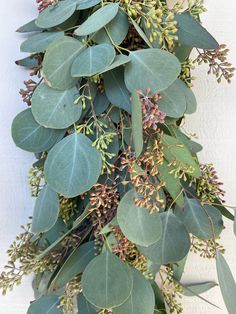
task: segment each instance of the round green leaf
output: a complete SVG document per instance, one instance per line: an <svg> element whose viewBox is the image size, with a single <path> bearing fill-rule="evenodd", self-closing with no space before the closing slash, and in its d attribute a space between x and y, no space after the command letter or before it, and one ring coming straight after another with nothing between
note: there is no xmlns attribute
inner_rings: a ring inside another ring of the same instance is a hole
<svg viewBox="0 0 236 314"><path fill-rule="evenodd" d="M165 51L159 49L152 48L131 52L130 54L131 60L126 67L125 74L125 83L130 92L141 89L144 92L147 88L151 88L152 92L159 92L164 90L168 88L177 78L180 72L181 68L180 63L177 58L173 55Z"/></svg>
<svg viewBox="0 0 236 314"><path fill-rule="evenodd" d="M97 181L100 175L102 162L100 154L96 149L92 147L92 142L84 135L75 133L69 136L68 136L56 145L53 148L49 153L45 163L45 177L50 187L57 192L67 197L74 197L88 191Z"/></svg>
<svg viewBox="0 0 236 314"><path fill-rule="evenodd" d="M120 108L125 110L130 113L131 113L131 105L130 94L125 85L124 80L124 70L120 67L107 72L103 74L106 95L110 102Z"/></svg>
<svg viewBox="0 0 236 314"><path fill-rule="evenodd" d="M83 293L80 293L77 298L77 302L78 308L79 313L86 314L97 314L97 311L93 305L89 303L83 295Z"/></svg>
<svg viewBox="0 0 236 314"><path fill-rule="evenodd" d="M22 52L33 52L35 53L44 52L51 43L56 40L64 36L64 32L44 32L34 35L22 43L20 48Z"/></svg>
<svg viewBox="0 0 236 314"><path fill-rule="evenodd" d="M45 151L49 149L64 135L65 131L63 130L56 130L45 128L37 123L34 118L32 114L31 109L26 109L17 115L13 121L12 126L12 137L16 145L22 149L28 151L38 153Z"/></svg>
<svg viewBox="0 0 236 314"><path fill-rule="evenodd" d="M115 57L115 51L113 47L109 44L100 44L102 45L98 45L91 47L90 47L83 51L75 60L72 65L71 73L73 77L88 77L93 76L98 73L103 71L105 69L111 64Z"/></svg>
<svg viewBox="0 0 236 314"><path fill-rule="evenodd" d="M100 308L107 308L105 309L116 307L124 303L130 296L133 284L132 273L130 269L116 256L106 251L106 252L98 256L91 261L86 268L83 274L82 279L82 285L83 293L87 300L92 304Z"/></svg>
<svg viewBox="0 0 236 314"><path fill-rule="evenodd" d="M175 209L175 213L178 217L184 224L189 232L201 239L206 240L212 239L215 234L216 237L218 237L222 231L224 227L221 213L218 209L210 205L202 205L198 200L185 197L185 206L183 209L177 208ZM214 230L213 232L212 227ZM214 231L214 235L213 234Z"/></svg>
<svg viewBox="0 0 236 314"><path fill-rule="evenodd" d="M120 54L121 55L117 55L111 65L108 67L103 71L100 73L104 73L107 72L111 70L127 63L131 61L131 58L128 56L127 56Z"/></svg>
<svg viewBox="0 0 236 314"><path fill-rule="evenodd" d="M127 15L121 10L119 10L117 14L113 20L108 24L106 25L106 29L104 29L104 28L97 32L93 38L94 41L100 44L105 43L119 45L122 43L126 36L128 32L129 27L129 23Z"/></svg>
<svg viewBox="0 0 236 314"><path fill-rule="evenodd" d="M45 295L40 298L32 303L31 304L27 312L27 314L63 314L63 312L62 310L58 308L60 301L58 297L54 295Z"/></svg>
<svg viewBox="0 0 236 314"><path fill-rule="evenodd" d="M55 224L58 218L60 207L59 202L59 198L57 194L57 193L52 190L46 185L40 193L37 199L35 204L31 229L33 233L38 233L45 232L51 229Z"/></svg>
<svg viewBox="0 0 236 314"><path fill-rule="evenodd" d="M54 90L42 82L36 89L33 95L32 100L32 113L36 121L41 125L48 128L59 129L63 129L68 127L74 123L79 120L82 112L82 104L74 104L75 98L78 97L78 92L77 88L73 88L63 91Z"/></svg>
<svg viewBox="0 0 236 314"><path fill-rule="evenodd" d="M77 6L77 10L84 10L92 7L100 3L102 1L100 0L73 0L76 2Z"/></svg>
<svg viewBox="0 0 236 314"><path fill-rule="evenodd" d="M65 262L61 267L59 271L54 279L51 284L51 288L56 289L62 288L65 285L78 274L82 273L90 261L96 256L96 252L95 245L93 241L91 241L83 244L74 250L69 256Z"/></svg>
<svg viewBox="0 0 236 314"><path fill-rule="evenodd" d="M57 40L52 43L48 48L45 55L43 63L43 71L46 84L51 87L59 90L63 90L68 89L74 86L78 80L71 76L71 65L75 59L79 54L84 47L83 44L76 39L69 37L65 36Z"/></svg>
<svg viewBox="0 0 236 314"><path fill-rule="evenodd" d="M178 118L183 116L186 110L186 105L185 90L189 89L187 87L181 80L177 79L173 84L160 94L162 98L158 101L159 109L167 114L167 116L174 118Z"/></svg>
<svg viewBox="0 0 236 314"><path fill-rule="evenodd" d="M89 16L87 20L76 29L75 34L78 36L85 36L95 32L99 30L109 23L117 14L118 13L119 5L115 3L111 3L103 6L90 16Z"/></svg>
<svg viewBox="0 0 236 314"><path fill-rule="evenodd" d="M44 10L40 13L35 23L38 27L43 28L50 28L58 25L66 21L75 11L76 7L76 3L72 1L68 0L64 0L52 5L50 5Z"/></svg>
<svg viewBox="0 0 236 314"><path fill-rule="evenodd" d="M173 263L182 260L186 256L189 251L190 247L190 240L189 235L183 223L172 213L169 211L160 214L162 221L163 231L161 237L161 239L152 245L148 247L139 247L140 251L147 257L152 261L159 264L164 264Z"/></svg>
<svg viewBox="0 0 236 314"><path fill-rule="evenodd" d="M113 309L113 313L116 314L152 314L154 313L155 303L155 296L151 285L149 281L138 271L136 269L132 269L133 279L133 288L130 296L127 301L120 306Z"/></svg>
<svg viewBox="0 0 236 314"><path fill-rule="evenodd" d="M159 213L150 214L148 210L149 209L137 207L134 202L134 198L138 198L138 194L133 190L129 190L121 200L117 212L117 217L118 223L121 229L124 234L128 239L136 244L144 246L148 246L156 242L161 237L162 231L162 227L160 215Z"/></svg>

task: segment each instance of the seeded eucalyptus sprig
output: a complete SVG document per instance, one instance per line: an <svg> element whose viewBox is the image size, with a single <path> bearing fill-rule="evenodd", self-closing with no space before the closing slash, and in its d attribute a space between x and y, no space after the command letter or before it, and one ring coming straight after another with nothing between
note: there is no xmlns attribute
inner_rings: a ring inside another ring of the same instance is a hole
<svg viewBox="0 0 236 314"><path fill-rule="evenodd" d="M200 14L206 11L203 0L180 1L171 7L165 0L125 1L89 0L37 0L39 14L36 19L19 28L17 32L30 34L21 46L21 52L28 52L29 56L15 63L29 69L30 80L25 81L26 89L21 89L20 93L28 107L16 116L12 125L12 137L17 146L27 151L35 153L37 159L30 170L29 181L32 196L36 198L32 221L8 250L9 261L5 271L0 275L0 288L5 293L21 282L22 277L31 273L35 275L33 286L35 297L28 310L27 314L42 314L48 312L69 314L104 313L125 314L182 313L181 295L194 296L216 306L199 295L217 284L209 281L188 286L181 278L189 251L199 253L201 257L215 258L221 290L229 313L236 313L235 300L236 289L234 280L222 254L225 250L220 243L220 236L223 229L223 216L234 221L234 217L224 204L224 192L212 165L201 165L196 154L203 148L183 131L182 119L196 111L197 103L191 88L193 79L192 69L202 62L209 63L210 69L220 82L223 77L230 82L234 70L226 59L227 49L218 43L200 23ZM196 49L198 53L197 60L192 59L191 52Z"/></svg>

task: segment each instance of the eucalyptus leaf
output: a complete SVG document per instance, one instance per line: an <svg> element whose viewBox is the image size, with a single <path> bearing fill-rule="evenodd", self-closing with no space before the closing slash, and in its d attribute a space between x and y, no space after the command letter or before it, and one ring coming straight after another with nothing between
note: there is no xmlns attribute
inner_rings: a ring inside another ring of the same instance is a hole
<svg viewBox="0 0 236 314"><path fill-rule="evenodd" d="M175 167L181 167L183 171L188 172L193 176L198 178L201 174L201 172L199 166L192 156L191 155L191 154L185 145L174 137L164 134L163 137L163 142L164 150L163 148L164 155L168 162L172 162L175 161Z"/></svg>
<svg viewBox="0 0 236 314"><path fill-rule="evenodd" d="M189 285L183 285L183 295L190 297L196 296L208 291L209 290L213 288L218 285L214 282L204 282L206 283L201 283Z"/></svg>
<svg viewBox="0 0 236 314"><path fill-rule="evenodd" d="M75 34L78 36L85 36L95 32L101 29L105 26L112 20L114 19L118 12L119 6L119 5L115 3L112 3L105 5L96 11L96 12L89 16L87 20L83 23L75 30Z"/></svg>
<svg viewBox="0 0 236 314"><path fill-rule="evenodd" d="M94 100L94 111L97 116L98 116L104 112L108 107L110 103L107 97L106 96L105 92L102 93L98 92L97 93Z"/></svg>
<svg viewBox="0 0 236 314"><path fill-rule="evenodd" d="M148 209L135 206L135 198L140 197L133 189L128 192L125 195L121 200L118 207L117 213L117 217L118 223L121 229L124 234L128 239L136 244L147 247L159 240L161 236L162 232L162 227L160 215L159 213L150 214Z"/></svg>
<svg viewBox="0 0 236 314"><path fill-rule="evenodd" d="M36 67L40 66L39 65L39 61L34 56L30 56L16 61L15 62L17 65L25 67L30 69Z"/></svg>
<svg viewBox="0 0 236 314"><path fill-rule="evenodd" d="M51 43L60 38L64 36L64 32L43 32L32 36L22 43L20 48L22 52L30 52L35 53L44 52Z"/></svg>
<svg viewBox="0 0 236 314"><path fill-rule="evenodd" d="M120 9L117 14L112 21L105 26L105 28L103 28L97 32L94 36L92 35L93 40L96 42L100 44L105 43L117 45L117 46L121 44L125 38L128 32L129 27L129 23L127 15Z"/></svg>
<svg viewBox="0 0 236 314"><path fill-rule="evenodd" d="M92 7L100 3L102 1L100 0L73 0L76 2L77 6L77 10L84 10Z"/></svg>
<svg viewBox="0 0 236 314"><path fill-rule="evenodd" d="M49 153L45 163L45 177L50 187L57 192L67 197L74 197L88 191L97 181L101 171L101 157L98 151L92 146L92 142L84 135L75 133L68 136L52 148Z"/></svg>
<svg viewBox="0 0 236 314"><path fill-rule="evenodd" d="M76 3L70 0L63 0L65 1L60 1L54 4L50 5L40 13L38 17L35 22L38 27L43 28L50 28L58 25L64 22L72 16L76 9Z"/></svg>
<svg viewBox="0 0 236 314"><path fill-rule="evenodd" d="M32 224L31 231L34 233L38 233L45 232L51 229L55 224L58 218L60 208L59 203L59 198L57 194L57 193L52 190L46 185L42 190L39 195L36 201L34 209Z"/></svg>
<svg viewBox="0 0 236 314"><path fill-rule="evenodd" d="M131 19L133 25L135 29L138 33L140 36L148 46L150 48L152 48L152 45L150 41L139 25L134 21L136 20Z"/></svg>
<svg viewBox="0 0 236 314"><path fill-rule="evenodd" d="M121 67L112 70L103 74L106 95L110 102L120 108L125 110L130 113L131 113L131 105L130 94L125 85L124 80L124 71Z"/></svg>
<svg viewBox="0 0 236 314"><path fill-rule="evenodd" d="M161 99L158 101L159 109L167 114L167 116L174 118L178 118L183 116L186 111L186 104L185 93L185 89L188 89L184 83L179 79L177 79L173 84L164 91L160 93Z"/></svg>
<svg viewBox="0 0 236 314"><path fill-rule="evenodd" d="M41 83L35 90L31 100L32 106L32 113L36 121L41 125L47 128L58 129L64 129L68 127L74 123L79 120L82 112L82 106L81 101L78 105L74 103L75 99L79 96L77 88L74 87L63 91L59 91L48 87L45 83Z"/></svg>
<svg viewBox="0 0 236 314"><path fill-rule="evenodd" d="M142 153L143 147L143 134L142 111L141 104L139 96L139 95L136 91L132 93L132 129L133 139L136 156L136 159Z"/></svg>
<svg viewBox="0 0 236 314"><path fill-rule="evenodd" d="M133 282L132 273L128 266L123 262L116 256L106 251L92 260L88 265L85 270L82 276L82 285L83 293L87 300L92 304L100 308L107 308L105 309L116 307L124 303L129 297L131 293L133 286Z"/></svg>
<svg viewBox="0 0 236 314"><path fill-rule="evenodd" d="M183 207L184 205L184 199L182 191L182 187L179 178L176 178L174 174L169 172L175 169L173 167L168 165L168 164L165 159L162 164L158 165L158 172L159 170L158 176L160 180L160 181L165 182L165 187L164 187L170 194L173 199L179 207Z"/></svg>
<svg viewBox="0 0 236 314"><path fill-rule="evenodd" d="M156 263L163 264L173 263L177 262L181 260L186 256L189 251L190 247L190 238L188 233L183 223L170 211L160 214L162 221L162 234L160 240L148 247L139 247L140 252L152 261Z"/></svg>
<svg viewBox="0 0 236 314"><path fill-rule="evenodd" d="M86 49L75 59L72 65L71 72L72 76L75 77L89 77L93 76L98 73L103 71L111 64L115 57L115 51L112 45L108 44L100 44Z"/></svg>
<svg viewBox="0 0 236 314"><path fill-rule="evenodd" d="M152 314L154 313L155 303L155 298L154 293L152 287L150 283L138 270L134 269L132 269L133 277L133 288L130 296L129 299L120 306L113 309L113 313L116 314Z"/></svg>
<svg viewBox="0 0 236 314"><path fill-rule="evenodd" d="M177 208L175 209L175 213L178 217L184 224L189 232L199 238L203 240L207 240L212 239L219 236L223 229L224 228L223 223L222 216L218 209L210 205L201 205L200 201L186 197L185 198L185 206L183 209Z"/></svg>
<svg viewBox="0 0 236 314"><path fill-rule="evenodd" d="M80 293L77 298L77 302L78 308L79 313L86 314L97 314L97 310L95 310L95 307L90 303L89 303L83 295L83 293Z"/></svg>
<svg viewBox="0 0 236 314"><path fill-rule="evenodd" d="M125 70L125 83L130 92L141 89L144 93L147 88L151 88L152 92L159 92L164 90L168 88L177 78L180 72L181 68L180 64L177 58L173 55L165 51L158 49L152 48L130 52L131 62L127 66Z"/></svg>
<svg viewBox="0 0 236 314"><path fill-rule="evenodd" d="M40 298L32 303L31 304L27 312L27 314L43 314L41 313L48 314L63 314L63 312L58 306L60 302L60 301L58 297L54 295L45 295Z"/></svg>
<svg viewBox="0 0 236 314"><path fill-rule="evenodd" d="M177 20L177 25L178 31L176 34L180 43L180 44L198 48L207 49L215 49L219 48L219 44L217 42L212 36L206 29L202 27L200 23L196 21L196 20L193 16L188 13L184 13L180 14L177 14L175 17L176 22Z"/></svg>
<svg viewBox="0 0 236 314"><path fill-rule="evenodd" d="M34 32L38 31L42 31L42 28L38 27L35 23L35 19L25 24L17 29L16 32L23 33Z"/></svg>
<svg viewBox="0 0 236 314"><path fill-rule="evenodd" d="M86 267L91 260L96 257L96 252L94 240L83 244L74 250L69 256L61 267L51 284L50 290L51 289L57 289L61 288L65 285L77 275L83 272Z"/></svg>
<svg viewBox="0 0 236 314"><path fill-rule="evenodd" d="M224 301L225 304L229 314L233 314L236 313L236 304L235 300L236 290L236 284L234 278L228 265L225 259L222 254L218 251L217 250L216 257L216 265L218 278L221 291Z"/></svg>
<svg viewBox="0 0 236 314"><path fill-rule="evenodd" d="M60 90L65 90L75 86L78 79L71 76L71 66L75 59L81 52L84 48L84 45L76 39L70 37L64 36L51 44L46 51L43 63L43 72L46 84L50 87Z"/></svg>
<svg viewBox="0 0 236 314"><path fill-rule="evenodd" d="M236 237L236 211L235 209L234 218L234 225L233 223L234 233Z"/></svg>
<svg viewBox="0 0 236 314"><path fill-rule="evenodd" d="M183 259L179 261L175 264L173 266L173 278L178 281L180 281L184 272L184 269L186 264L187 258L187 254Z"/></svg>
<svg viewBox="0 0 236 314"><path fill-rule="evenodd" d="M51 148L58 140L60 137L61 139L65 132L64 130L56 130L45 128L37 123L34 118L32 114L31 109L26 109L18 114L13 121L12 126L12 137L16 145L22 149L28 151L38 153L45 151Z"/></svg>
<svg viewBox="0 0 236 314"><path fill-rule="evenodd" d="M106 68L106 69L101 72L102 73L104 73L114 69L121 66L122 65L124 65L131 61L131 58L128 56L126 56L122 54L118 55L117 54L115 58L111 65Z"/></svg>

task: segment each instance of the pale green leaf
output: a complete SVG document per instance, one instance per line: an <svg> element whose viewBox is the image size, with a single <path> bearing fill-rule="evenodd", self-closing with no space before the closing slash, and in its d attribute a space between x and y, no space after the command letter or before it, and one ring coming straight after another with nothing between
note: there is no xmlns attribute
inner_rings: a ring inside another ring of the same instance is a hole
<svg viewBox="0 0 236 314"><path fill-rule="evenodd" d="M133 285L132 273L128 266L123 262L116 256L106 251L106 252L98 256L91 261L86 268L82 276L82 285L83 293L87 300L92 304L100 308L111 308L116 307L124 303L129 297L131 293Z"/></svg>
<svg viewBox="0 0 236 314"><path fill-rule="evenodd" d="M152 287L150 283L138 270L134 269L132 269L133 277L133 288L130 296L128 300L120 306L113 309L113 313L116 314L152 314L154 313L155 303L155 298L154 293Z"/></svg>
<svg viewBox="0 0 236 314"><path fill-rule="evenodd" d="M160 240L148 247L139 247L140 251L153 262L161 264L175 263L181 260L186 256L189 251L190 247L190 238L188 233L183 223L170 211L160 214L162 221L162 234Z"/></svg>
<svg viewBox="0 0 236 314"><path fill-rule="evenodd" d="M218 209L210 205L201 205L200 201L186 197L185 198L185 208L176 208L175 213L178 217L184 224L189 232L201 239L206 240L212 239L219 236L223 229L224 228L223 223L222 216Z"/></svg>
<svg viewBox="0 0 236 314"><path fill-rule="evenodd" d="M214 282L203 282L205 283L200 283L188 285L183 285L183 291L182 293L186 296L192 297L198 295L199 295L213 288L218 285Z"/></svg>
<svg viewBox="0 0 236 314"><path fill-rule="evenodd" d="M46 51L43 63L43 72L46 84L51 87L59 90L63 90L68 89L76 85L78 79L71 76L71 66L77 56L80 54L84 47L84 45L76 39L70 37L64 36L51 44Z"/></svg>
<svg viewBox="0 0 236 314"><path fill-rule="evenodd" d="M140 36L148 46L150 48L152 48L153 47L150 41L144 32L138 24L132 19L131 20L133 25L136 30Z"/></svg>
<svg viewBox="0 0 236 314"><path fill-rule="evenodd" d="M75 133L68 136L52 148L49 153L45 163L45 176L49 186L57 192L67 197L74 197L88 191L97 181L100 175L102 162L101 161L101 157L98 151L92 146L92 142L84 135Z"/></svg>
<svg viewBox="0 0 236 314"><path fill-rule="evenodd" d="M115 51L112 45L108 44L101 44L99 45L93 46L86 49L75 59L72 65L71 72L72 76L75 77L89 77L93 76L98 73L104 71L111 64L115 57Z"/></svg>
<svg viewBox="0 0 236 314"><path fill-rule="evenodd" d="M25 24L17 29L16 32L22 33L33 32L38 31L42 31L42 28L38 27L35 23L36 20L35 19Z"/></svg>
<svg viewBox="0 0 236 314"><path fill-rule="evenodd" d="M36 199L33 216L32 225L31 229L33 233L38 233L45 232L51 229L55 224L58 218L60 208L59 203L59 198L57 194L57 193L52 190L46 185L39 194L38 198Z"/></svg>
<svg viewBox="0 0 236 314"><path fill-rule="evenodd" d="M132 106L132 116L131 114L132 122L132 131L134 146L135 150L136 158L142 153L143 145L143 124L142 111L141 104L138 92L136 91L135 90L132 94L132 102L131 100Z"/></svg>
<svg viewBox="0 0 236 314"><path fill-rule="evenodd" d="M45 9L41 12L36 20L36 25L42 28L50 28L58 25L64 22L69 18L70 18L75 11L76 7L76 3L72 1L68 0L63 0L65 1L59 1L58 3L50 5Z"/></svg>
<svg viewBox="0 0 236 314"><path fill-rule="evenodd" d="M119 5L115 3L111 3L103 6L90 16L89 16L87 20L83 23L76 29L75 34L78 36L85 36L95 32L99 30L109 23L117 14L118 13Z"/></svg>
<svg viewBox="0 0 236 314"><path fill-rule="evenodd" d="M219 48L219 44L217 42L212 36L206 29L202 27L200 23L196 21L196 20L193 16L188 13L183 13L181 14L177 14L175 17L176 22L177 20L177 25L178 31L176 34L178 37L179 43L182 45L186 45L192 47L200 48L205 49L215 49Z"/></svg>
<svg viewBox="0 0 236 314"><path fill-rule="evenodd" d="M51 148L58 140L62 138L65 132L64 130L56 130L45 128L37 123L34 118L32 114L31 109L26 109L18 114L13 121L12 126L12 137L16 145L22 149L28 151L38 153L45 151Z"/></svg>
<svg viewBox="0 0 236 314"><path fill-rule="evenodd" d="M32 303L31 304L27 312L27 314L63 314L63 312L62 310L58 308L58 306L60 302L59 298L55 295L45 295L43 296Z"/></svg>
<svg viewBox="0 0 236 314"><path fill-rule="evenodd" d="M100 3L102 1L100 0L73 0L76 2L77 6L77 10L84 10L92 7Z"/></svg>
<svg viewBox="0 0 236 314"><path fill-rule="evenodd" d="M168 88L177 78L180 72L181 68L180 64L177 58L173 55L165 51L158 49L151 48L142 50L135 51L130 53L131 60L128 64L125 71L125 81L126 85L130 92L141 89L144 93L147 88L151 88L152 92L159 92L164 90Z"/></svg>
<svg viewBox="0 0 236 314"><path fill-rule="evenodd" d="M161 236L162 232L162 226L161 221L160 214L156 212L151 214L150 214L148 209L135 206L135 198L139 197L135 190L129 190L121 200L118 207L117 213L117 217L118 223L122 231L127 238L131 241L137 244L144 246L149 246L159 240Z"/></svg>
<svg viewBox="0 0 236 314"><path fill-rule="evenodd" d="M95 243L92 240L91 242L87 242L76 248L74 250L69 256L66 260L64 264L60 267L60 269L53 280L50 286L52 290L61 288L65 285L77 275L83 272L84 270L88 264L96 255Z"/></svg>
<svg viewBox="0 0 236 314"><path fill-rule="evenodd" d="M131 58L128 56L121 54L120 55L116 55L115 59L114 60L110 66L109 66L103 71L100 73L104 73L114 69L122 65L124 65L131 61Z"/></svg>
<svg viewBox="0 0 236 314"><path fill-rule="evenodd" d="M225 304L229 314L235 314L236 312L236 303L235 299L236 293L236 284L234 278L228 265L225 259L222 254L218 251L217 250L216 257L216 265L218 278L221 291Z"/></svg>
<svg viewBox="0 0 236 314"><path fill-rule="evenodd" d="M64 36L64 32L41 32L43 33L36 34L29 38L21 44L20 48L22 52L30 52L35 53L44 52L51 43L60 38Z"/></svg>
<svg viewBox="0 0 236 314"><path fill-rule="evenodd" d="M32 99L32 113L36 121L41 125L47 128L58 129L64 129L68 127L74 123L79 120L82 112L82 103L74 104L75 99L79 96L77 88L73 88L63 91L54 90L43 83L41 83L34 92Z"/></svg>

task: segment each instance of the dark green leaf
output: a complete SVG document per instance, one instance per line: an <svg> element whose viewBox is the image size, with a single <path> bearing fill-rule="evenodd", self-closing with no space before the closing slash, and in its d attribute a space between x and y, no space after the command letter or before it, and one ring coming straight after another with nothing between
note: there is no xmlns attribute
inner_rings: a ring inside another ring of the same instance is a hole
<svg viewBox="0 0 236 314"><path fill-rule="evenodd" d="M103 74L105 87L105 90L107 97L111 103L117 106L122 109L126 110L127 112L131 113L131 107L130 94L125 85L124 80L124 71L121 67L112 70Z"/></svg>
<svg viewBox="0 0 236 314"><path fill-rule="evenodd" d="M58 140L60 137L61 139L65 132L64 130L56 130L45 128L37 123L34 118L32 114L31 109L26 109L18 114L13 121L12 126L12 137L16 145L22 149L28 151L38 153L45 151L51 148Z"/></svg>
<svg viewBox="0 0 236 314"><path fill-rule="evenodd" d="M184 224L189 232L201 239L206 240L211 239L215 236L218 237L222 231L224 227L221 213L214 207L210 205L201 205L200 201L186 197L185 200L185 206L183 209L177 208L175 209L175 213L178 217Z"/></svg>
<svg viewBox="0 0 236 314"><path fill-rule="evenodd" d="M62 310L58 308L58 306L60 302L58 297L54 295L46 295L37 300L32 303L31 304L27 312L27 314L63 314Z"/></svg>
<svg viewBox="0 0 236 314"><path fill-rule="evenodd" d="M173 55L167 52L163 51L159 49L149 49L139 50L130 53L131 58L131 62L127 66L125 72L125 81L126 85L130 92L141 89L144 93L147 88L151 88L152 92L162 91L168 88L177 78L179 74L181 69L180 64L177 58Z"/></svg>
<svg viewBox="0 0 236 314"><path fill-rule="evenodd" d="M154 312L155 302L155 298L154 293L152 287L150 283L140 272L135 269L132 269L133 277L133 287L130 298L120 306L113 309L113 313L116 314L153 314Z"/></svg>
<svg viewBox="0 0 236 314"><path fill-rule="evenodd" d="M39 64L38 60L32 56L28 57L27 57L16 61L15 63L20 66L23 66L27 68L31 68L30 69L38 66Z"/></svg>
<svg viewBox="0 0 236 314"><path fill-rule="evenodd" d="M87 242L83 244L74 250L69 256L65 262L61 267L55 278L52 281L50 289L57 289L61 288L65 285L78 274L82 273L88 264L96 255L95 243L92 240L91 242Z"/></svg>
<svg viewBox="0 0 236 314"><path fill-rule="evenodd" d="M143 145L143 123L141 103L139 97L139 95L137 91L134 91L132 94L132 131L134 146L135 150L136 158L142 153Z"/></svg>
<svg viewBox="0 0 236 314"><path fill-rule="evenodd" d="M214 282L204 282L206 283L201 283L189 285L183 285L183 295L191 297L202 294L203 293L218 285Z"/></svg>
<svg viewBox="0 0 236 314"><path fill-rule="evenodd" d="M75 59L79 54L83 50L84 46L82 43L75 39L70 37L65 36L59 39L51 44L46 51L43 63L43 71L46 84L51 87L59 90L63 90L68 89L76 85L78 79L71 76L71 66Z"/></svg>
<svg viewBox="0 0 236 314"><path fill-rule="evenodd" d="M107 72L122 65L124 65L132 60L131 59L129 56L127 56L120 54L121 55L117 55L111 65L108 67L103 71L101 72L103 73Z"/></svg>
<svg viewBox="0 0 236 314"><path fill-rule="evenodd" d="M80 293L77 298L77 302L78 308L79 313L84 314L97 314L97 310L95 310L95 307L87 301L85 297L84 298L83 293Z"/></svg>
<svg viewBox="0 0 236 314"><path fill-rule="evenodd" d="M162 228L160 214L156 213L150 214L148 209L135 206L135 198L138 198L138 194L133 190L129 190L121 200L118 207L117 214L117 219L120 227L125 236L131 241L137 244L144 246L148 246L154 243L161 238Z"/></svg>
<svg viewBox="0 0 236 314"><path fill-rule="evenodd" d="M63 0L65 1L59 1L58 3L50 5L40 13L36 21L36 25L42 28L50 28L58 25L64 22L72 16L75 11L76 7L76 3L72 1L68 0Z"/></svg>
<svg viewBox="0 0 236 314"><path fill-rule="evenodd" d="M73 88L63 91L54 90L42 82L36 89L33 95L32 100L32 113L37 122L41 125L47 128L60 129L64 129L68 127L74 123L79 120L82 112L82 103L74 104L75 99L79 96L77 88Z"/></svg>
<svg viewBox="0 0 236 314"><path fill-rule="evenodd" d="M102 29L97 32L94 36L92 34L92 39L96 42L100 44L105 43L117 45L117 46L121 44L125 38L128 32L129 26L128 18L126 14L121 10L120 9L115 17L115 18Z"/></svg>
<svg viewBox="0 0 236 314"><path fill-rule="evenodd" d="M112 45L108 44L100 44L86 49L75 59L72 65L71 72L72 76L75 77L90 77L103 71L111 64L115 57L115 51Z"/></svg>
<svg viewBox="0 0 236 314"><path fill-rule="evenodd" d="M100 308L111 308L116 307L124 303L129 297L131 293L133 285L132 273L128 266L124 263L117 257L106 251L106 252L98 256L91 261L86 268L83 274L82 279L82 285L83 293L87 300L94 305Z"/></svg>
<svg viewBox="0 0 236 314"><path fill-rule="evenodd" d="M94 100L94 111L97 116L98 116L105 111L108 107L110 103L106 96L105 92L102 93L98 92L97 93Z"/></svg>
<svg viewBox="0 0 236 314"><path fill-rule="evenodd" d="M101 158L99 152L92 146L92 142L84 135L75 133L69 136L68 136L52 148L49 153L45 163L45 177L50 187L57 192L67 197L74 197L88 191L97 181L101 171Z"/></svg>
<svg viewBox="0 0 236 314"><path fill-rule="evenodd" d="M235 300L236 292L236 284L230 269L227 263L222 254L218 251L217 250L216 259L216 265L218 278L221 291L225 304L229 314L235 314L236 312L236 304Z"/></svg>
<svg viewBox="0 0 236 314"><path fill-rule="evenodd" d="M180 44L198 48L207 49L215 49L219 48L219 44L217 42L212 36L206 29L202 27L200 23L198 23L194 17L188 13L181 13L183 14L178 14L174 17L177 22L177 26L178 30L177 34Z"/></svg>
<svg viewBox="0 0 236 314"><path fill-rule="evenodd" d="M139 247L140 251L147 257L152 261L156 263L163 264L173 263L182 260L186 256L189 251L190 247L190 240L189 235L183 223L170 211L160 214L162 221L162 227L163 225L161 239L152 245L148 247Z"/></svg>
<svg viewBox="0 0 236 314"><path fill-rule="evenodd" d="M38 233L45 232L51 229L55 224L58 218L60 206L59 205L59 198L57 194L46 185L40 193L37 199L35 204L31 229L33 233Z"/></svg>
<svg viewBox="0 0 236 314"><path fill-rule="evenodd" d="M64 36L64 32L44 32L34 35L22 43L20 48L22 52L30 52L35 53L44 52L51 43L60 38Z"/></svg>
<svg viewBox="0 0 236 314"><path fill-rule="evenodd" d="M75 34L78 36L83 36L88 35L97 31L101 29L109 23L117 15L119 7L119 5L115 3L111 3L103 6L94 13L82 24L76 29Z"/></svg>

